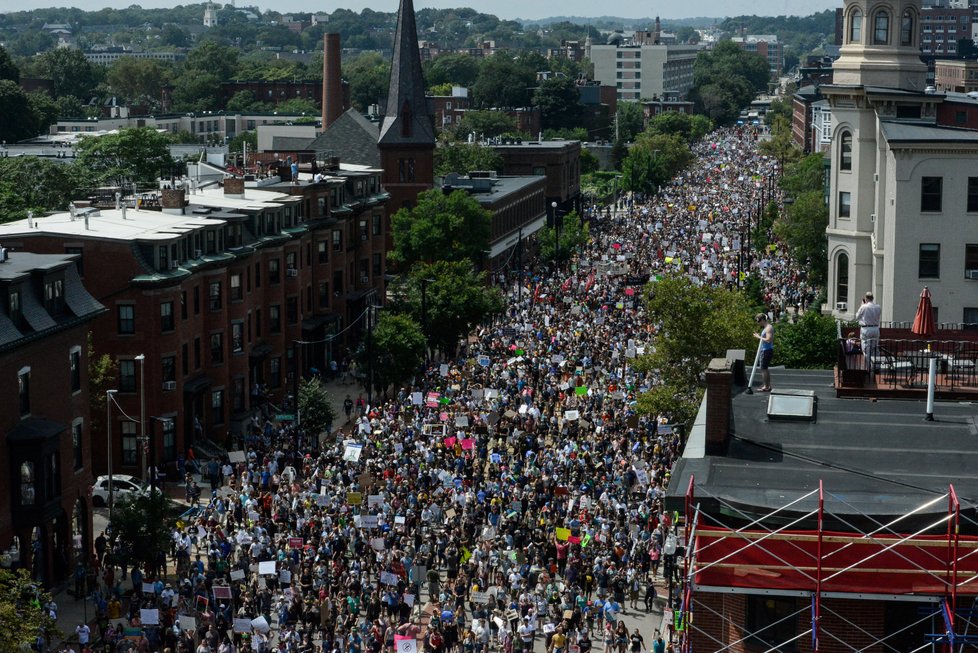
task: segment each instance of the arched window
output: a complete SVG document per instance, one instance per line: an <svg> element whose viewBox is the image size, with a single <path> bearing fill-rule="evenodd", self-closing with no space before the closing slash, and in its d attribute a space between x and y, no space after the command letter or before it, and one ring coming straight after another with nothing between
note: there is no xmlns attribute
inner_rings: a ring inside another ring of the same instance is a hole
<svg viewBox="0 0 978 653"><path fill-rule="evenodd" d="M859 43L861 39L862 15L860 11L856 10L852 12L850 17L849 32L849 43Z"/></svg>
<svg viewBox="0 0 978 653"><path fill-rule="evenodd" d="M901 24L901 29L900 46L912 46L914 39L914 13L910 10L906 10L902 17Z"/></svg>
<svg viewBox="0 0 978 653"><path fill-rule="evenodd" d="M836 262L836 295L837 309L844 302L848 310L849 298L849 263L847 253L843 252L838 255Z"/></svg>
<svg viewBox="0 0 978 653"><path fill-rule="evenodd" d="M839 170L851 171L852 167L852 132L846 131L842 133L840 140L840 151Z"/></svg>
<svg viewBox="0 0 978 653"><path fill-rule="evenodd" d="M873 27L873 45L887 45L889 41L890 17L886 11L880 11L875 16Z"/></svg>

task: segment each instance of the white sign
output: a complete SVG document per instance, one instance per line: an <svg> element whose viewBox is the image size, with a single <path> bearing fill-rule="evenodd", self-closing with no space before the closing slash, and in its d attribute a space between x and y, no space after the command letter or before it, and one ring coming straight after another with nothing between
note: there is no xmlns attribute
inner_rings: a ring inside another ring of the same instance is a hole
<svg viewBox="0 0 978 653"><path fill-rule="evenodd" d="M230 579L233 581L239 581L245 579L245 571L238 569L236 570L232 570L230 574Z"/></svg>
<svg viewBox="0 0 978 653"><path fill-rule="evenodd" d="M260 616L250 621L251 626L256 630L262 633L266 633L270 631L270 626L264 616Z"/></svg>
<svg viewBox="0 0 978 653"><path fill-rule="evenodd" d="M417 640L413 638L409 638L405 639L397 640L396 653L418 653L417 644Z"/></svg>
<svg viewBox="0 0 978 653"><path fill-rule="evenodd" d="M178 615L178 620L181 630L186 631L196 631L197 628L195 616Z"/></svg>
<svg viewBox="0 0 978 653"><path fill-rule="evenodd" d="M140 620L142 625L159 625L159 609L140 609Z"/></svg>
<svg viewBox="0 0 978 653"><path fill-rule="evenodd" d="M259 567L258 571L259 575L276 575L276 561L259 561Z"/></svg>
<svg viewBox="0 0 978 653"><path fill-rule="evenodd" d="M383 506L384 499L384 495L368 495L367 502L368 508L375 508Z"/></svg>
<svg viewBox="0 0 978 653"><path fill-rule="evenodd" d="M470 592L471 602L479 604L488 604L490 600L491 596L488 592L481 592L474 591Z"/></svg>
<svg viewBox="0 0 978 653"><path fill-rule="evenodd" d="M441 377L447 377L449 374L449 365L445 363L441 364L439 369Z"/></svg>
<svg viewBox="0 0 978 653"><path fill-rule="evenodd" d="M229 451L227 455L230 462L235 463L242 463L246 462L246 458L245 453L242 449L237 451Z"/></svg>
<svg viewBox="0 0 978 653"><path fill-rule="evenodd" d="M233 621L233 633L250 633L252 626L252 620L248 618L235 618Z"/></svg>
<svg viewBox="0 0 978 653"><path fill-rule="evenodd" d="M396 586L398 583L398 579L397 575L387 572L381 572L380 577L380 582L385 585Z"/></svg>
<svg viewBox="0 0 978 653"><path fill-rule="evenodd" d="M358 462L361 456L363 448L363 444L350 444L346 445L343 457L343 461L354 462Z"/></svg>

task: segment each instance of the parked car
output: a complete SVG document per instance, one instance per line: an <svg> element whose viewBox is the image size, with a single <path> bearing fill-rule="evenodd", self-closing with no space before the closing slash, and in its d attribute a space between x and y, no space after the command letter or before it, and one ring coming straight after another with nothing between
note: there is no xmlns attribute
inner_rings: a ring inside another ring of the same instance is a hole
<svg viewBox="0 0 978 653"><path fill-rule="evenodd" d="M147 488L139 478L131 475L123 474L112 474L113 500L118 501L136 494L147 492ZM91 489L93 505L97 507L108 505L109 489L109 476L105 475L97 478Z"/></svg>

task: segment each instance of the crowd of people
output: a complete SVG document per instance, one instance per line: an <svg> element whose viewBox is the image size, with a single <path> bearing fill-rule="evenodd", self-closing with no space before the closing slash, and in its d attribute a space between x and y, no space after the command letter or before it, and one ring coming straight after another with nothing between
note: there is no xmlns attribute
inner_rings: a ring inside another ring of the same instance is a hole
<svg viewBox="0 0 978 653"><path fill-rule="evenodd" d="M758 155L753 131L720 130L696 147L697 164L653 198L625 198L612 210L590 212L591 240L568 265L505 277L507 312L460 343L457 355L435 361L411 384L372 406L358 402L343 427L314 446L296 447L294 425L268 425L246 450L202 467L212 487L192 518L174 528L170 572L151 579L139 568L103 576L100 638L111 651L229 653L245 650L309 653L509 653L544 648L549 653L587 653L593 648L616 653L664 653L677 645L678 633L669 628L644 632L625 623L634 615L656 613L681 601L683 535L663 501L673 463L680 454L684 436L665 415L639 415L635 398L657 381L654 374L637 371L634 362L655 340L640 299L642 285L669 270L686 274L702 283L736 285L747 268L762 276L775 313L808 292L777 247L747 261L741 256L742 234L762 187L757 180L776 173L776 163ZM110 560L111 542L98 557Z"/></svg>

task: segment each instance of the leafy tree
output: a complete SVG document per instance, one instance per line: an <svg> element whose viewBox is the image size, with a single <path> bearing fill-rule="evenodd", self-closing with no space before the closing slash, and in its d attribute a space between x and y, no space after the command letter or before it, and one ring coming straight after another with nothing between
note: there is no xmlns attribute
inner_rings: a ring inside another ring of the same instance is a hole
<svg viewBox="0 0 978 653"><path fill-rule="evenodd" d="M386 394L388 389L410 378L418 369L424 359L426 341L420 325L408 315L382 313L372 334L369 349L364 345L358 352L358 365L361 370L372 369L373 379L373 391Z"/></svg>
<svg viewBox="0 0 978 653"><path fill-rule="evenodd" d="M688 25L684 25L676 29L675 34L677 41L681 43L695 44L699 42L699 34L696 29Z"/></svg>
<svg viewBox="0 0 978 653"><path fill-rule="evenodd" d="M438 84L430 86L428 90L428 93L433 96L450 96L452 92L452 85L447 83L442 84Z"/></svg>
<svg viewBox="0 0 978 653"><path fill-rule="evenodd" d="M305 113L312 116L317 116L321 115L320 109L313 101L303 98L292 98L276 104L276 110L280 113L285 113L298 114Z"/></svg>
<svg viewBox="0 0 978 653"><path fill-rule="evenodd" d="M580 170L582 175L584 175L598 171L600 167L600 162L596 155L592 153L589 149L582 148L580 158Z"/></svg>
<svg viewBox="0 0 978 653"><path fill-rule="evenodd" d="M580 93L574 79L566 77L558 77L554 76L541 82L533 96L533 105L540 109L542 126L546 129L572 128L579 125L583 115L583 107L580 103Z"/></svg>
<svg viewBox="0 0 978 653"><path fill-rule="evenodd" d="M3 118L0 122L0 139L10 142L14 142L35 136L37 123L36 118L33 113L28 96L17 83L6 79L0 81L0 114Z"/></svg>
<svg viewBox="0 0 978 653"><path fill-rule="evenodd" d="M55 99L58 117L62 119L67 118L72 118L83 117L87 115L85 107L77 97L68 95L59 97Z"/></svg>
<svg viewBox="0 0 978 653"><path fill-rule="evenodd" d="M463 54L448 54L437 57L425 66L425 77L430 85L447 84L469 87L476 83L479 73L479 62L473 57Z"/></svg>
<svg viewBox="0 0 978 653"><path fill-rule="evenodd" d="M792 104L790 98L792 94L784 98L778 98L772 101L768 110L765 116L765 123L769 125L773 124L776 117L781 116L785 118L790 125L793 115Z"/></svg>
<svg viewBox="0 0 978 653"><path fill-rule="evenodd" d="M771 130L771 138L761 142L758 147L761 152L778 160L782 167L801 158L803 153L800 147L795 143L793 138L790 119L786 118L782 115L777 115L773 118Z"/></svg>
<svg viewBox="0 0 978 653"><path fill-rule="evenodd" d="M456 130L457 135L464 140L471 133L475 133L477 138L491 138L516 130L516 119L500 111L481 110L483 111L466 111Z"/></svg>
<svg viewBox="0 0 978 653"><path fill-rule="evenodd" d="M300 423L304 429L312 433L317 434L324 432L328 433L336 417L336 413L331 398L320 380L316 378L311 378L300 383L298 391L298 406Z"/></svg>
<svg viewBox="0 0 978 653"><path fill-rule="evenodd" d="M640 394L637 401L638 411L646 415L667 416L672 423L684 425L684 431L688 432L696 416L702 397L703 389L698 387L685 387L679 388L672 384L656 384L647 392Z"/></svg>
<svg viewBox="0 0 978 653"><path fill-rule="evenodd" d="M238 67L239 49L223 45L214 41L209 40L203 42L188 52L184 65L185 71L194 71L214 76L219 81L229 81L235 78L235 73Z"/></svg>
<svg viewBox="0 0 978 653"><path fill-rule="evenodd" d="M257 100L253 92L249 90L240 90L233 95L227 103L226 108L229 111L239 112L266 111L271 109L272 105Z"/></svg>
<svg viewBox="0 0 978 653"><path fill-rule="evenodd" d="M58 48L44 53L37 59L37 69L42 77L53 80L53 96L71 95L86 99L92 97L96 87L101 80L101 69L91 64L80 50L65 48Z"/></svg>
<svg viewBox="0 0 978 653"><path fill-rule="evenodd" d="M39 29L31 29L23 32L7 42L10 51L13 55L23 57L33 57L38 54L51 50L55 44L54 38L48 33Z"/></svg>
<svg viewBox="0 0 978 653"><path fill-rule="evenodd" d="M794 369L831 369L836 360L837 330L835 319L830 315L822 315L818 310L808 310L794 323L783 321L775 325L777 344L775 350L776 363Z"/></svg>
<svg viewBox="0 0 978 653"><path fill-rule="evenodd" d="M577 250L589 241L589 225L582 222L576 211L572 211L564 216L558 216L560 227L558 235L556 228L548 226L542 229L537 239L540 258L545 261L554 261L563 262L569 260Z"/></svg>
<svg viewBox="0 0 978 653"><path fill-rule="evenodd" d="M160 492L152 493L132 493L115 501L112 527L114 538L118 540L131 559L138 562L151 572L159 568L169 550L172 521L171 513L172 505L171 500Z"/></svg>
<svg viewBox="0 0 978 653"><path fill-rule="evenodd" d="M435 151L435 174L443 176L453 172L464 174L473 171L501 170L503 165L502 157L493 149L477 143L471 144L447 138L440 137L437 149Z"/></svg>
<svg viewBox="0 0 978 653"><path fill-rule="evenodd" d="M745 51L731 41L721 41L713 50L700 52L694 64L694 87L690 94L699 111L718 124L728 124L735 121L741 110L748 105L758 93L766 89L770 76L769 66L765 58L757 54Z"/></svg>
<svg viewBox="0 0 978 653"><path fill-rule="evenodd" d="M54 100L46 92L37 90L28 94L28 103L30 107L31 113L35 121L34 130L35 134L47 133L49 127L57 122L58 118L58 106Z"/></svg>
<svg viewBox="0 0 978 653"><path fill-rule="evenodd" d="M774 228L775 233L788 247L792 256L802 269L808 269L811 281L816 284L824 283L827 271L827 243L825 231L828 226L828 211L821 191L808 191L796 197L793 203L787 206L782 218L775 223Z"/></svg>
<svg viewBox="0 0 978 653"><path fill-rule="evenodd" d="M20 71L11 58L6 49L0 46L0 80L9 80L15 83L19 83L20 79Z"/></svg>
<svg viewBox="0 0 978 653"><path fill-rule="evenodd" d="M165 45L173 47L186 47L189 39L186 32L176 24L168 23L162 27L160 35L160 42Z"/></svg>
<svg viewBox="0 0 978 653"><path fill-rule="evenodd" d="M402 208L393 216L392 225L394 247L389 258L406 269L418 262L480 260L488 247L491 225L491 214L463 190L457 190L447 195L438 188L419 194L417 204L411 209Z"/></svg>
<svg viewBox="0 0 978 653"><path fill-rule="evenodd" d="M228 149L231 156L244 153L244 147L246 143L250 154L257 152L257 131L255 130L241 132L228 142Z"/></svg>
<svg viewBox="0 0 978 653"><path fill-rule="evenodd" d="M687 144L681 135L651 134L646 131L630 149L622 164L622 181L624 189L646 193L654 192L692 162L694 158Z"/></svg>
<svg viewBox="0 0 978 653"><path fill-rule="evenodd" d="M121 96L129 102L138 104L145 103L155 106L161 102L161 88L167 81L167 70L160 62L149 59L136 59L132 57L122 57L111 65L106 76L106 80L113 92Z"/></svg>
<svg viewBox="0 0 978 653"><path fill-rule="evenodd" d="M452 355L456 350L459 339L469 333L475 325L502 311L504 307L503 297L498 289L490 287L485 272L476 273L469 260L453 261L442 260L431 264L420 263L414 267L408 276L405 288L401 295L408 311L416 321L425 325L427 340L432 347ZM427 300L422 304L422 295ZM424 294L421 287L426 285Z"/></svg>
<svg viewBox="0 0 978 653"><path fill-rule="evenodd" d="M51 601L51 595L32 580L27 569L0 569L0 630L4 635L0 640L0 653L21 653L32 649L39 635L49 639L63 635L58 631L56 623L44 606Z"/></svg>
<svg viewBox="0 0 978 653"><path fill-rule="evenodd" d="M622 101L617 104L616 116L617 124L617 137L625 142L631 142L640 133L644 130L644 112L641 104L637 102L626 102Z"/></svg>
<svg viewBox="0 0 978 653"><path fill-rule="evenodd" d="M789 197L796 197L808 191L823 191L825 175L824 156L820 153L813 153L799 160L786 165L780 183L781 187Z"/></svg>
<svg viewBox="0 0 978 653"><path fill-rule="evenodd" d="M499 52L485 59L481 65L478 78L472 88L474 108L488 109L492 107L511 108L530 106L531 90L536 84L536 68L513 60L511 53Z"/></svg>
<svg viewBox="0 0 978 653"><path fill-rule="evenodd" d="M220 80L216 75L192 70L186 70L175 80L173 94L174 109L178 111L188 111L193 112L210 110L219 105L221 100L220 89Z"/></svg>
<svg viewBox="0 0 978 653"><path fill-rule="evenodd" d="M173 163L169 150L169 136L148 128L125 128L114 134L110 134L99 137L83 137L76 147L76 165L90 171L96 183L103 184L122 185L126 182L152 184L162 172L168 172Z"/></svg>
<svg viewBox="0 0 978 653"><path fill-rule="evenodd" d="M106 427L105 421L106 411L107 391L116 387L116 364L113 358L107 353L98 354L94 348L92 333L88 332L87 339L88 373L89 389L89 418L91 433L97 435L103 433Z"/></svg>
<svg viewBox="0 0 978 653"><path fill-rule="evenodd" d="M0 158L0 215L3 221L11 221L25 218L28 210L32 210L37 214L50 210L66 210L69 202L78 197L82 190L87 187L83 169L74 165L66 165L53 160L35 157Z"/></svg>
<svg viewBox="0 0 978 653"><path fill-rule="evenodd" d="M390 63L374 51L359 55L357 58L343 64L343 77L349 81L350 95L351 104L360 111L365 111L370 105L379 103L387 95L390 73Z"/></svg>
<svg viewBox="0 0 978 653"><path fill-rule="evenodd" d="M702 138L714 128L711 122L706 116L669 111L659 114L650 120L646 132L652 134L680 134L684 140L691 143Z"/></svg>

